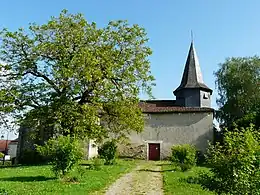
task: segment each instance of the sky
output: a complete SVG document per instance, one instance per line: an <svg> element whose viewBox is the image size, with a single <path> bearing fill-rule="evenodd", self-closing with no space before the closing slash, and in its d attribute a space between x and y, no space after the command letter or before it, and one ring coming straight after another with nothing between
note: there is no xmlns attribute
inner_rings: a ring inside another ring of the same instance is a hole
<svg viewBox="0 0 260 195"><path fill-rule="evenodd" d="M83 13L86 19L90 22L96 22L99 27L105 27L110 20L128 20L129 24L137 24L145 28L149 39L149 45L154 52L150 58L152 74L156 77L156 86L153 90L153 94L156 99L175 99L172 92L180 83L191 39L191 30L193 31L194 43L199 59L204 81L210 88L214 90L212 98L212 107L217 108L216 100L217 94L215 87L215 78L213 72L217 70L219 64L224 62L226 58L259 55L260 49L260 11L260 0L220 0L216 1L204 0L131 0L91 0L46 0L42 1L30 0L9 0L7 1L1 1L0 22L0 28L7 28L13 31L20 27L27 28L30 23L34 22L40 24L46 23L52 16L58 16L62 9L66 9L71 13ZM141 96L141 98L146 98L146 96ZM16 135L11 135L12 139Z"/></svg>

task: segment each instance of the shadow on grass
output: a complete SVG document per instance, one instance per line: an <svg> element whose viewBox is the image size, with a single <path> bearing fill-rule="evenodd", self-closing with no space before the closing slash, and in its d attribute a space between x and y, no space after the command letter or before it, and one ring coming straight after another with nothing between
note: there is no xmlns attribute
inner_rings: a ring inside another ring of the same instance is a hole
<svg viewBox="0 0 260 195"><path fill-rule="evenodd" d="M190 177L181 178L180 177L179 182L193 184L201 184L201 181L199 177L197 176L188 176Z"/></svg>
<svg viewBox="0 0 260 195"><path fill-rule="evenodd" d="M133 157L125 156L120 156L117 158L124 160L137 160Z"/></svg>
<svg viewBox="0 0 260 195"><path fill-rule="evenodd" d="M173 172L177 170L175 169L171 169L163 170L159 170L145 169L141 169L137 171L142 172L161 172L159 173L168 172Z"/></svg>
<svg viewBox="0 0 260 195"><path fill-rule="evenodd" d="M204 190L208 190L214 192L215 190L216 192L219 187L214 181L214 177L213 176L206 173L203 173L203 174L195 176L190 176L185 178L181 178L180 177L179 182L181 182L189 184L197 184L201 186Z"/></svg>
<svg viewBox="0 0 260 195"><path fill-rule="evenodd" d="M170 163L164 163L160 164L156 164L156 166L162 166L173 165Z"/></svg>
<svg viewBox="0 0 260 195"><path fill-rule="evenodd" d="M54 180L57 178L53 177L37 176L23 176L19 177L14 177L0 178L0 181L6 181L21 182L27 182L42 181Z"/></svg>
<svg viewBox="0 0 260 195"><path fill-rule="evenodd" d="M8 165L6 165L2 166L4 165L0 165L0 169L11 168L15 168L19 167L24 168L33 167L38 166L36 167L42 166L46 166L50 164L45 163L47 164L30 164L32 165L28 164L22 164Z"/></svg>
<svg viewBox="0 0 260 195"><path fill-rule="evenodd" d="M91 166L93 163L80 163L79 165L87 167Z"/></svg>

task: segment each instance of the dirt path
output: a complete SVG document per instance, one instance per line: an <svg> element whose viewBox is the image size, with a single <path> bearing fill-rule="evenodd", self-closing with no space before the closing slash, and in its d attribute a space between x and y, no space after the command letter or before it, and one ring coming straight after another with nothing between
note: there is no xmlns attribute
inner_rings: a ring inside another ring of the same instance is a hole
<svg viewBox="0 0 260 195"><path fill-rule="evenodd" d="M163 180L162 178L160 162L155 162L147 161L138 166L136 169L120 178L113 184L108 189L105 194L108 195L140 195L144 194L149 195L163 195Z"/></svg>

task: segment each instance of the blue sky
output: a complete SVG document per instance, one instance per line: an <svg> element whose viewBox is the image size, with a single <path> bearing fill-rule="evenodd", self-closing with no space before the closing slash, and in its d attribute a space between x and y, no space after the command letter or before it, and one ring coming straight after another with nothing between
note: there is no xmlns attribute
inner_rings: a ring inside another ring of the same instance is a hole
<svg viewBox="0 0 260 195"><path fill-rule="evenodd" d="M242 56L249 56L258 55L260 50L260 20L260 0L220 0L216 1L202 0L136 0L94 0L90 1L78 0L46 0L42 1L30 0L9 0L7 1L1 1L0 22L0 28L5 27L11 30L15 30L20 27L28 27L29 22L35 22L41 24L49 20L51 16L57 16L62 9L67 9L72 13L80 12L84 14L87 20L96 22L101 27L106 25L110 20L125 19L131 24L138 24L146 29L149 39L149 44L153 51L153 55L150 57L152 72L156 79L156 86L153 91L154 96L158 99L174 99L172 92L178 86L180 82L190 43L190 31L193 30L195 45L199 59L205 83L214 90L213 96L212 107L217 108L215 101L217 93L215 89L215 79L212 73L217 70L219 63L223 62L227 57Z"/></svg>

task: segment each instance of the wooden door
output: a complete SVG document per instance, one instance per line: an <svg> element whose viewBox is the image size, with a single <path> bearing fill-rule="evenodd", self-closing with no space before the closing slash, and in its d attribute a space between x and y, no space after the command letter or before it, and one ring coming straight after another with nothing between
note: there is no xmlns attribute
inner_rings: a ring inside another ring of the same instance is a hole
<svg viewBox="0 0 260 195"><path fill-rule="evenodd" d="M160 144L156 143L149 143L149 160L160 160Z"/></svg>

